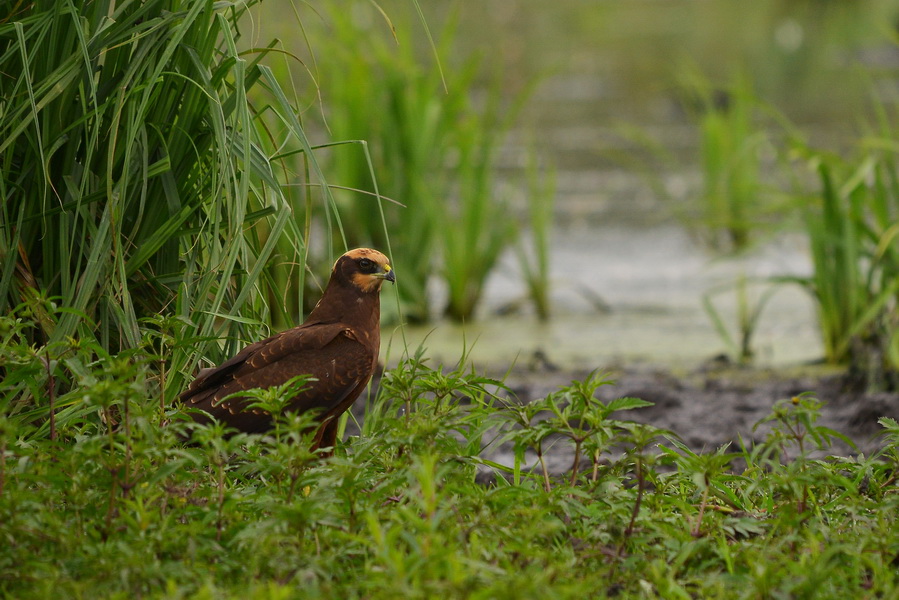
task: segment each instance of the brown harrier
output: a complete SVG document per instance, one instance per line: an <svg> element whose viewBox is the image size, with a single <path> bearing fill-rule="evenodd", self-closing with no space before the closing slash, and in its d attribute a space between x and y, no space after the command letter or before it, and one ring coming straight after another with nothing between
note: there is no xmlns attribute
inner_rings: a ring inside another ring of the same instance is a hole
<svg viewBox="0 0 899 600"><path fill-rule="evenodd" d="M302 412L317 409L320 425L314 436L313 448L333 447L336 441L338 417L349 408L367 384L377 364L380 341L379 321L380 309L379 293L384 280L395 282L395 275L386 256L376 250L362 248L348 251L335 262L325 294L302 325L250 345L218 367L203 369L179 398L186 404L201 409L227 425L244 432L260 432L271 428L271 415L260 411L244 411L246 401L239 396L222 402L226 396L249 389L270 387L283 384L295 376L306 374L312 377L306 388L289 402L287 410ZM194 420L209 421L205 416L197 415Z"/></svg>

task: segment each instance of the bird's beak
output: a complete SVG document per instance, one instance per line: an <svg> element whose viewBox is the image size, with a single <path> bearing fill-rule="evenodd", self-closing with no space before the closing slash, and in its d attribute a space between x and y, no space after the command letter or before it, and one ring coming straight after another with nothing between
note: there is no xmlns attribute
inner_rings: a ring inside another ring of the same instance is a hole
<svg viewBox="0 0 899 600"><path fill-rule="evenodd" d="M395 273L389 265L384 265L383 270L376 274L378 278L386 280L394 284L396 281Z"/></svg>

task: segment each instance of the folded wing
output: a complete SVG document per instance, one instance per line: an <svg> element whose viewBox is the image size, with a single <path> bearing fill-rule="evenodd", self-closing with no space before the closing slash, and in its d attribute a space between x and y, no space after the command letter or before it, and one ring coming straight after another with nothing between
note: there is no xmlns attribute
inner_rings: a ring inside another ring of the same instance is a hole
<svg viewBox="0 0 899 600"><path fill-rule="evenodd" d="M288 410L301 412L316 410L321 421L327 425L333 417L343 412L359 395L371 377L375 359L371 348L359 342L351 329L340 323L305 325L289 330L248 346L235 356L218 367L202 370L180 398L186 405L201 409L217 419L244 432L260 432L271 428L271 415L258 411L245 410L247 400L239 396L223 401L229 395L256 388L266 388L283 384L297 375L308 375L316 380L307 382L306 389L290 401Z"/></svg>

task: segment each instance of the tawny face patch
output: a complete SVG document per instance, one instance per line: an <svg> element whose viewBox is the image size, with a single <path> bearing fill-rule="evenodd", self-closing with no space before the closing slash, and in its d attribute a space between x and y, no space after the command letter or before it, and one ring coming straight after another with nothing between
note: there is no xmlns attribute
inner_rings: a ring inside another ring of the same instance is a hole
<svg viewBox="0 0 899 600"><path fill-rule="evenodd" d="M384 280L395 282L395 276L385 255L373 249L359 248L348 252L342 256L335 265L335 269L343 262L352 283L365 293L378 292Z"/></svg>

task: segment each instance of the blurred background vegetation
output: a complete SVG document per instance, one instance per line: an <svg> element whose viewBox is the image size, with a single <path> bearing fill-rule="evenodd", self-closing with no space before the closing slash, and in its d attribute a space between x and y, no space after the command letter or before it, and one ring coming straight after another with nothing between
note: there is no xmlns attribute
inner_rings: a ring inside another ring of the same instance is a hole
<svg viewBox="0 0 899 600"><path fill-rule="evenodd" d="M564 236L567 224L657 223L677 219L715 256L745 254L784 232L801 232L813 250L814 276L778 279L803 285L816 304L826 360L880 373L895 371L899 362L893 266L896 241L889 224L897 219L897 200L881 181L875 205L866 201L842 229L824 234L831 246L854 248L840 265L855 272L852 299L824 293L824 279L841 291L846 286L821 273L816 228L833 192L820 177L819 161L847 161L836 169L849 172L869 160L889 160L895 94L892 90L899 58L895 43L899 2L887 0L860 2L620 2L588 3L563 0L546 6L496 0L481 3L475 11L464 3L359 2L296 7L296 21L285 18L287 3L263 3L251 26L260 40L276 35L303 63L285 59L284 70L295 81L315 81L304 88L305 122L321 139L368 140L368 146L336 146L320 157L335 182L369 194L341 190L334 193L351 242L419 249L393 256L404 279L399 304L408 323L446 315L465 322L477 317L487 280L492 276L521 291L541 319L551 314L552 232ZM744 361L752 357L751 339L765 304L746 299L746 278L737 272L738 319L734 354ZM845 339L837 349L828 330L837 321ZM405 205L375 202L376 192ZM726 326L713 314L717 329L726 337ZM419 8L431 30L418 26Z"/></svg>

